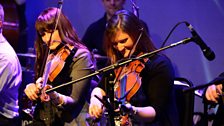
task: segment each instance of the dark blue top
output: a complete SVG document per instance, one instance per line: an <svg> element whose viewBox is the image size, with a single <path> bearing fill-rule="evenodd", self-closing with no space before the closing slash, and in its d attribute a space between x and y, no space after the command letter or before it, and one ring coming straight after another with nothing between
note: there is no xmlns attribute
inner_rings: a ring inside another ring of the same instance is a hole
<svg viewBox="0 0 224 126"><path fill-rule="evenodd" d="M133 123L137 125L158 126L179 126L179 122L178 115L175 98L174 95L174 87L173 89L174 81L174 70L172 65L170 61L166 56L160 54L152 57L149 61L145 63L145 68L141 71L140 75L142 78L142 83L140 88L136 94L131 98L130 103L134 106L138 107L151 106L155 109L156 113L156 117L154 121L151 123L145 124L147 123L141 124L143 123L138 120L132 119ZM106 74L102 79L101 84L100 82L99 87L106 91L107 94L112 94L110 88L109 83L105 83L106 81L104 80L110 80ZM109 95L107 96L110 97Z"/></svg>

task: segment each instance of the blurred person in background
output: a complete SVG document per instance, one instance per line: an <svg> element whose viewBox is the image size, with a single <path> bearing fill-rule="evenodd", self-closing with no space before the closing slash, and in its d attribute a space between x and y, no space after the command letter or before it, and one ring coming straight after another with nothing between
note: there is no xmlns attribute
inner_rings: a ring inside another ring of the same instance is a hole
<svg viewBox="0 0 224 126"><path fill-rule="evenodd" d="M0 3L0 126L18 126L19 124L19 118L18 120L19 115L18 111L19 109L18 102L19 88L22 81L22 71L20 63L16 54L14 50L5 38L2 33L3 30L4 14L3 6Z"/></svg>

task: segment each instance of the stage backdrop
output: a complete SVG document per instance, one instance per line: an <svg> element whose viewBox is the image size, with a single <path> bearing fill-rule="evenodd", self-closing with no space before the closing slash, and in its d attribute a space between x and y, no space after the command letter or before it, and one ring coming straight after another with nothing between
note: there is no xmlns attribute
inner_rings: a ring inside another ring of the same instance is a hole
<svg viewBox="0 0 224 126"><path fill-rule="evenodd" d="M176 72L176 76L184 77L192 81L194 85L205 84L214 78L222 72L224 72L224 9L224 0L174 0L170 1L162 0L136 0L137 4L139 7L140 18L146 22L149 28L152 37L157 47L159 48L166 37L175 24L182 21L188 21L196 30L207 45L215 52L216 56L215 60L209 61L204 57L198 45L193 42L164 51L164 53L168 55L174 64ZM104 8L102 7L101 0L63 0L63 11L68 16L81 38L89 24L103 16L104 12ZM58 0L40 0L36 1L32 0L28 0L27 3L26 13L29 27L29 46L32 47L35 36L34 23L39 13L45 8L52 6L57 6ZM190 32L184 24L183 24L178 27L167 41L166 45L179 41L187 37L191 37ZM196 96L195 105L195 111L199 112L203 111L203 107L202 100ZM131 11L131 5L129 0L126 0L125 8Z"/></svg>

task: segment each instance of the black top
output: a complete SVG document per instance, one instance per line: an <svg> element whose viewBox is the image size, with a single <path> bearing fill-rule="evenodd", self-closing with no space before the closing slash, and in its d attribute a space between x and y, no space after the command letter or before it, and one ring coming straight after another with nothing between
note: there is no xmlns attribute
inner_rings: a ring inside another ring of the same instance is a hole
<svg viewBox="0 0 224 126"><path fill-rule="evenodd" d="M104 51L103 50L103 39L104 33L106 26L107 21L106 14L104 16L95 22L90 25L87 29L82 39L82 40L91 51L94 49L97 49L97 54L104 55L104 56L106 55Z"/></svg>
<svg viewBox="0 0 224 126"><path fill-rule="evenodd" d="M152 123L148 124L145 123L143 124L137 120L133 119L132 120L136 125L140 125L161 126L179 126L179 122L174 93L173 85L174 83L174 71L172 65L170 61L166 56L162 55L155 55L147 62L145 64L145 68L141 71L140 75L142 78L142 83L140 88L135 95L131 98L130 103L134 106L138 107L151 106L155 109L156 113L156 117L154 121ZM103 83L109 77L104 76L100 84L99 83L99 87L106 91L107 94L112 94L108 92L111 90L108 87L109 83Z"/></svg>

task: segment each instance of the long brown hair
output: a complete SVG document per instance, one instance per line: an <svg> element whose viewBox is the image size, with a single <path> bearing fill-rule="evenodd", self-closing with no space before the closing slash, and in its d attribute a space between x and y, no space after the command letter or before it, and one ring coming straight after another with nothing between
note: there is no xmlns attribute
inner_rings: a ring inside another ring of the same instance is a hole
<svg viewBox="0 0 224 126"><path fill-rule="evenodd" d="M107 54L107 56L111 58L111 63L114 63L122 58L122 57L119 52L115 49L114 49L112 44L115 38L117 32L120 30L126 33L130 36L134 43L135 44L140 34L142 33L142 35L137 45L135 50L135 54L137 54L141 52L145 53L150 52L156 50L156 49L151 39L148 35L147 31L144 28L140 20L132 13L126 10L119 10L121 11L117 11L108 22L107 24L105 33L104 38L105 44L104 42L105 51Z"/></svg>
<svg viewBox="0 0 224 126"><path fill-rule="evenodd" d="M58 16L60 10L59 9L54 7L50 7L50 8L45 9L38 17L36 21L35 26L37 34L37 37L35 41L35 46L37 58L36 59L35 67L36 79L43 73L39 73L40 71L44 56L48 52L45 52L46 48L48 48L46 44L42 41L42 38L41 38L45 31L50 31L50 32L54 30L56 23L56 19ZM66 44L70 44L68 45L74 46L78 48L86 48L83 44L78 37L78 36L75 31L75 30L66 16L61 12L60 15L56 29L59 31L59 34L63 43Z"/></svg>

